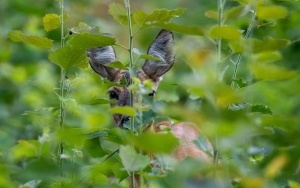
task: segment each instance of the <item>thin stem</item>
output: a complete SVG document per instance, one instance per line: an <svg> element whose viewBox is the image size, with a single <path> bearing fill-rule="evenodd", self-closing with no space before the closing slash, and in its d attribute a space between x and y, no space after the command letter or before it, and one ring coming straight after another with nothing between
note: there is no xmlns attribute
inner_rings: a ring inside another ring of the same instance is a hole
<svg viewBox="0 0 300 188"><path fill-rule="evenodd" d="M128 48L130 60L130 65L129 69L130 77L130 85L134 84L133 83L132 79L134 75L133 66L133 36L131 18L130 1L131 0L125 0L125 4L127 11L128 26L129 34L129 48ZM135 186L134 170L133 172L132 170L131 175L131 188L134 188ZM130 128L133 133L134 131L134 117L130 118ZM131 88L130 91L130 107L133 107L133 92Z"/></svg>
<svg viewBox="0 0 300 188"><path fill-rule="evenodd" d="M222 39L220 38L218 38L217 45L217 55L218 59L217 70L217 80L219 79L219 75L221 60L221 55L222 43ZM218 25L220 28L223 24L223 19L222 21L223 13L223 9L224 5L223 0L218 0Z"/></svg>
<svg viewBox="0 0 300 188"><path fill-rule="evenodd" d="M239 65L241 60L242 54L243 53L239 53L236 61L234 64L235 65L234 67L234 71L231 82L231 87L234 88L235 84L234 80L236 79L237 74ZM254 22L256 17L256 12L253 11L252 17L248 27L245 35L244 38L247 39L250 35L253 30L254 26Z"/></svg>
<svg viewBox="0 0 300 188"><path fill-rule="evenodd" d="M125 3L127 11L128 26L129 34L129 48L128 48L130 60L130 65L129 69L130 73L130 85L134 84L133 83L132 78L134 76L133 65L133 39L132 26L131 19L130 0L125 0ZM133 92L130 88L130 107L133 107ZM130 128L133 133L134 131L134 118L131 118L130 121Z"/></svg>
<svg viewBox="0 0 300 188"><path fill-rule="evenodd" d="M60 70L60 99L59 118L59 126L61 131L63 130L64 120L65 114L64 103L62 100L64 96L65 80L65 75L66 73L64 69L62 67ZM65 41L64 32L64 2L65 1L61 0L60 4L61 14L61 48L65 47L64 46L64 39ZM63 160L62 155L64 152L64 148L63 143L64 142L60 141L59 146L58 156L58 160L60 164L61 170L61 176L63 176Z"/></svg>

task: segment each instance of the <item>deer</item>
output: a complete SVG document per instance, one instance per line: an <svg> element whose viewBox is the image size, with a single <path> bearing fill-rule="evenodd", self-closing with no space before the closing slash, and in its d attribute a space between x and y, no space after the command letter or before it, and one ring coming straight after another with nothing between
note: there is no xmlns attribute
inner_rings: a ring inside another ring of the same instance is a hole
<svg viewBox="0 0 300 188"><path fill-rule="evenodd" d="M174 36L172 31L162 29L158 34L149 47L147 53L149 55L155 57L155 60L146 59L143 65L136 72L137 77L142 83L149 79L153 84L152 91L147 95L154 96L162 79L163 75L171 69L175 62L174 45ZM111 82L119 83L124 78L126 82L125 86L112 86L108 91L109 99L116 101L110 104L111 107L120 106L130 106L130 90L129 88L131 76L128 70L121 70L107 66L106 65L117 60L115 51L112 46L107 46L103 47L95 48L87 50L87 55L90 59L89 63L91 68L101 77L107 79ZM190 157L195 159L199 159L204 161L211 162L212 160L211 156L199 148L194 142L202 134L198 127L194 124L189 122L182 122L174 124L170 121L163 121L158 123L149 125L145 130L154 132L162 135L166 127L169 128L170 132L178 139L180 144L173 152L172 156L176 161L180 161ZM131 119L130 117L119 114L113 114L113 120L115 125L120 128L124 129L124 124ZM211 143L207 140L210 151L213 151ZM139 185L134 186L139 188Z"/></svg>

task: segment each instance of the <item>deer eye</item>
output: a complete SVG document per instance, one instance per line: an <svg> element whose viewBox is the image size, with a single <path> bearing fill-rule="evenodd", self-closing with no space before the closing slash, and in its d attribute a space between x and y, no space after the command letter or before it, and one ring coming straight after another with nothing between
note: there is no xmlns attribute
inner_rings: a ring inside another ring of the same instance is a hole
<svg viewBox="0 0 300 188"><path fill-rule="evenodd" d="M112 99L119 100L119 96L118 95L115 91L111 91L110 93L109 91L109 99Z"/></svg>

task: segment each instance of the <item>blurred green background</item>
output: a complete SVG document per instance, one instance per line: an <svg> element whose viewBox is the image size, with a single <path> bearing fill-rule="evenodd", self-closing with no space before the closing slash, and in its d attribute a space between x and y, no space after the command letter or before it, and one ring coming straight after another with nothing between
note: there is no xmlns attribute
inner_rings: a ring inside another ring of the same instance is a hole
<svg viewBox="0 0 300 188"><path fill-rule="evenodd" d="M300 32L299 1L273 1L266 1L266 3L285 6L288 12L287 18L266 22L262 21L254 29L250 37L261 39L269 37L289 39L292 43L279 51L281 57L272 64L293 71L297 74L290 79L263 79L250 86L235 90L233 95L229 87L234 68L233 64L226 58L230 53L227 42L223 42L222 51L223 62L220 69L224 70L223 84L219 85L215 80L216 76L217 51L214 40L207 36L190 36L175 32L176 54L176 62L171 71L167 73L159 88L156 98L160 115L180 121L188 121L195 122L211 140L218 136L217 144L220 154L220 177L238 181L243 180L258 184L244 183L244 187L284 187L292 181L299 181L300 131L300 81L299 70ZM60 30L46 32L43 27L42 18L47 13L59 13L59 2L52 0L35 1L31 0L2 0L0 9L0 144L1 177L2 185L21 185L33 178L18 177L18 170L26 166L26 162L15 159L14 149L19 140L50 140L58 125L57 108L60 102L57 98L60 69L48 60L49 51L21 43L15 43L8 39L7 35L10 30L20 30L29 35L45 36L55 41L55 50L60 46ZM99 76L88 67L84 69L72 68L67 71L67 83L69 100L66 101L66 127L82 128L84 134L113 127L111 115L108 111L110 105L90 105L85 102L94 99L106 99L108 86L103 84ZM65 32L83 22L91 26L99 26L101 31L112 34L119 45L128 46L128 28L116 22L107 12L109 4L113 2L123 3L123 1L97 0L86 1L82 0L72 1L65 0L65 12L68 16L65 22ZM158 8L174 9L180 7L185 8L185 14L172 20L178 24L203 26L207 32L212 26L217 24L217 20L204 16L208 10L217 11L217 1L203 0L175 0L167 1L155 0L147 1L131 0L131 8L133 12L139 9L149 12ZM142 30L134 39L134 47L145 53L160 28L149 27ZM267 105L272 111L272 115L257 112L249 113L242 110L229 110L223 106L236 102ZM254 57L252 53L243 55L237 77L249 80L255 78L248 67ZM250 13L226 20L225 25L232 25L245 31L249 25ZM285 161L283 166L278 167L280 174L268 177L267 169L269 164ZM124 65L129 63L127 51L116 46L117 57ZM158 182L157 186L174 186L168 178L173 180L183 175L175 173ZM227 1L224 12L240 4L236 1ZM185 162L185 168L192 164ZM55 148L54 144L50 144L49 148Z"/></svg>

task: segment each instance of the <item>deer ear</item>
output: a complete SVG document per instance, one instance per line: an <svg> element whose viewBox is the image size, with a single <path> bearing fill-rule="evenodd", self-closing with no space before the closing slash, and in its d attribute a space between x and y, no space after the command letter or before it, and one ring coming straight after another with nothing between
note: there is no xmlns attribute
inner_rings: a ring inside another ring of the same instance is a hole
<svg viewBox="0 0 300 188"><path fill-rule="evenodd" d="M116 82L120 76L120 70L106 66L106 64L117 61L116 60L116 55L114 50L112 46L107 46L103 47L89 49L87 52L87 55L90 59L89 63L90 63L92 69L101 76L101 77L106 78L112 82Z"/></svg>
<svg viewBox="0 0 300 188"><path fill-rule="evenodd" d="M174 46L174 37L172 32L167 30L162 29L150 46L148 50L148 55L154 56L155 57L159 59L160 60L146 60L143 66L142 65L142 70L147 77L154 81L154 83L157 83L163 75L164 74L173 66L175 58L173 50Z"/></svg>

